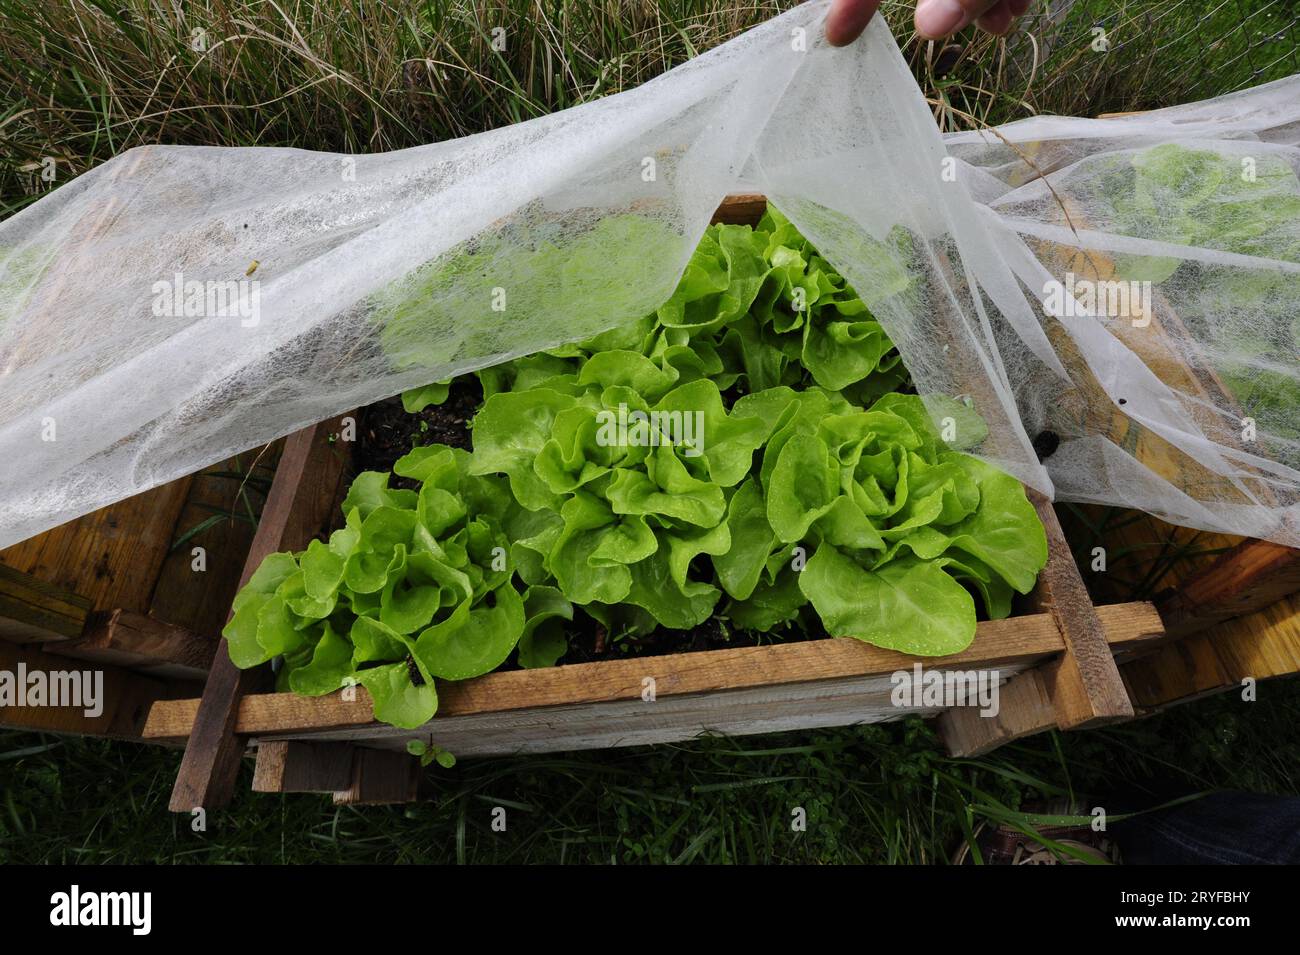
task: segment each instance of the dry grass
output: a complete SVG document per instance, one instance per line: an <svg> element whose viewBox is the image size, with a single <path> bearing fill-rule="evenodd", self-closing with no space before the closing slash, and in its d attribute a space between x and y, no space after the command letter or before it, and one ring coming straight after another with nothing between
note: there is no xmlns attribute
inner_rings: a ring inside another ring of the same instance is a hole
<svg viewBox="0 0 1300 955"><path fill-rule="evenodd" d="M778 13L790 3L721 4L711 0L599 0L583 3L523 0L418 3L399 0L213 0L176 6L157 0L55 0L37 5L4 0L0 4L0 88L4 88L0 190L11 210L31 188L32 173L46 156L56 157L62 181L133 145L154 142L218 145L275 145L350 152L375 152L457 137L548 113L636 85ZM505 50L493 49L494 30L504 30Z"/></svg>
<svg viewBox="0 0 1300 955"><path fill-rule="evenodd" d="M44 159L55 158L60 183L133 145L156 142L215 145L269 145L352 152L384 151L468 134L537 116L630 88L792 6L791 0L424 0L43 0L0 0L0 212L13 212L49 188L36 176ZM1216 3L1208 13L1171 0L1044 2L1009 41L972 33L951 44L916 43L911 35L911 2L886 0L885 12L944 129L999 122L1038 112L1086 114L1187 100L1209 75L1224 89L1287 72L1284 41L1262 46L1253 38L1265 27L1288 37L1294 61L1294 15L1283 21L1279 0ZM1114 45L1105 55L1091 50L1093 24L1104 24ZM1189 53L1230 73L1185 69ZM497 28L504 30L505 50L492 46Z"/></svg>

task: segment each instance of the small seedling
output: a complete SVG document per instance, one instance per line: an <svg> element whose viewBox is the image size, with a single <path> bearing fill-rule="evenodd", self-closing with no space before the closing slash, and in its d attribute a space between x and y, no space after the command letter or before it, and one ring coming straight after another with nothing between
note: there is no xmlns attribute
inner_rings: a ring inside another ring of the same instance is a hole
<svg viewBox="0 0 1300 955"><path fill-rule="evenodd" d="M422 767L426 767L435 762L444 769L450 769L456 765L456 757L449 751L433 743L431 739L426 743L422 740L414 739L407 742L406 748L408 753L419 758Z"/></svg>

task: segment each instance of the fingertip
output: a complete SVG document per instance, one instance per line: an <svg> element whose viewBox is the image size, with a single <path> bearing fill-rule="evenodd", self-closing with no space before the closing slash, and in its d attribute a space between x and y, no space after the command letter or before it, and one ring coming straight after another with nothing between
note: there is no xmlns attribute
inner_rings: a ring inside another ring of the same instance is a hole
<svg viewBox="0 0 1300 955"><path fill-rule="evenodd" d="M863 32L880 5L879 0L839 0L831 6L825 25L825 32L828 43L836 47L847 46L856 40Z"/></svg>
<svg viewBox="0 0 1300 955"><path fill-rule="evenodd" d="M828 21L826 27L826 37L829 44L834 47L843 47L849 45L859 37L865 27L854 29L838 25Z"/></svg>

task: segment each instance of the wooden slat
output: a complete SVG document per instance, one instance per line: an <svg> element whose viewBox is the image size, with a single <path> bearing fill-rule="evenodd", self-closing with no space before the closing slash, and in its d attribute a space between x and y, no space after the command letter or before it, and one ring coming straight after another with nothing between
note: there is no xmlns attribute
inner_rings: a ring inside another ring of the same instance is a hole
<svg viewBox="0 0 1300 955"><path fill-rule="evenodd" d="M241 577L241 587L269 554L279 551L301 549L328 528L348 466L347 446L330 440L340 430L337 418L302 429L288 438ZM225 639L221 639L201 700L170 801L172 812L190 812L196 807L221 808L231 800L245 743L235 735L240 701L246 693L261 687L267 674L265 668L239 670L230 660Z"/></svg>
<svg viewBox="0 0 1300 955"><path fill-rule="evenodd" d="M1193 635L1213 645L1225 666L1238 679L1249 676L1259 679L1275 676L1292 675L1300 671L1300 611L1295 608L1295 597L1267 607L1260 612L1232 620ZM1285 630L1274 625L1282 614L1288 614L1286 620L1291 626Z"/></svg>
<svg viewBox="0 0 1300 955"><path fill-rule="evenodd" d="M973 756L987 752L1013 740L1052 728L1079 728L1131 717L1134 711L1130 693L1115 657L1147 650L1168 639L1161 631L1119 647L1109 642L1103 621L1111 608L1094 607L1074 561L1057 559L1056 552L1069 549L1052 506L1043 496L1031 490L1029 494L1046 528L1052 555L1026 605L1053 613L1066 643L1079 649L1016 678L1002 688L1000 713L991 719L970 708L953 708L941 714L937 721L946 747L953 756ZM1104 655L1097 652L1097 643L1102 642Z"/></svg>
<svg viewBox="0 0 1300 955"><path fill-rule="evenodd" d="M767 200L763 194L734 194L726 197L712 217L711 223L718 223L746 225L757 225L766 210Z"/></svg>
<svg viewBox="0 0 1300 955"><path fill-rule="evenodd" d="M657 697L886 673L910 667L918 658L846 638L597 662L541 669L494 672L472 680L439 684L439 718L528 708L640 699L646 677L653 677ZM262 694L246 697L241 707L237 727L241 734L255 735L292 729L314 729L371 724L372 701L363 686L351 690L313 699L290 693ZM1050 616L1044 614L1033 617L980 623L974 644L963 653L940 659L954 666L1035 661L1060 652L1064 645ZM162 739L187 736L197 709L197 700L162 703L151 715L147 732ZM1147 609L1132 620L1141 629L1157 623L1153 610Z"/></svg>
<svg viewBox="0 0 1300 955"><path fill-rule="evenodd" d="M123 500L0 551L0 563L87 598L94 611L124 609L146 614L160 569L172 542L177 518L188 494L191 478L186 477Z"/></svg>
<svg viewBox="0 0 1300 955"><path fill-rule="evenodd" d="M893 674L886 674L669 696L656 698L544 707L439 717L418 731L373 725L317 731L300 738L345 742L403 752L410 739L429 740L461 757L484 757L670 743L710 735L739 736L891 721L910 715L935 715L939 707L895 704ZM1022 671L1029 664L1016 664L985 672L989 679L1002 680Z"/></svg>
<svg viewBox="0 0 1300 955"><path fill-rule="evenodd" d="M1108 553L1132 555L1115 561L1103 572L1089 572L1092 589L1108 599L1125 599L1151 559L1165 551L1187 550L1189 557L1170 564L1159 577L1147 583L1171 633L1186 635L1212 626L1220 633L1255 631L1262 625L1273 631L1273 640L1285 642L1300 640L1300 551L1270 542L1219 535L1171 525L1150 516L1133 513L1106 534L1102 543ZM1255 622L1224 628L1222 623L1256 617ZM1090 508L1088 513L1099 518L1100 511Z"/></svg>
<svg viewBox="0 0 1300 955"><path fill-rule="evenodd" d="M429 725L434 729L446 718L562 706L641 701L645 677L653 677L656 698L871 677L909 668L921 659L848 639L835 639L581 664L543 669L496 672L468 681L439 684L439 714ZM236 727L240 734L255 735L383 726L372 721L372 702L363 687L355 687L350 698L342 692L311 699L287 692L250 695L241 702ZM960 654L923 660L924 666L970 669L1022 666L1063 652L1064 642L1049 613L980 623L974 643ZM1151 604L1135 603L1098 608L1111 647L1118 649L1155 638L1162 632L1159 618ZM182 739L190 733L198 708L197 699L160 702L151 711L144 735L158 739Z"/></svg>
<svg viewBox="0 0 1300 955"><path fill-rule="evenodd" d="M1232 679L1213 646L1206 641L1192 638L1177 641L1162 648L1159 652L1125 664L1122 671L1135 706L1142 710L1150 711L1178 701L1217 691L1229 685Z"/></svg>
<svg viewBox="0 0 1300 955"><path fill-rule="evenodd" d="M390 751L371 749L356 749L353 760L351 785L334 794L334 803L342 805L374 805L407 803L416 799L419 790L420 768L418 761L403 751Z"/></svg>
<svg viewBox="0 0 1300 955"><path fill-rule="evenodd" d="M1156 652L1124 664L1121 669L1135 706L1141 711L1150 712L1219 692L1239 690L1247 677L1259 683L1275 678L1300 673L1300 633L1295 625L1293 601L1283 601L1248 616L1236 618L1202 631L1171 641ZM1260 688L1259 699L1265 698L1267 691ZM1291 615L1283 620L1278 619L1284 613Z"/></svg>
<svg viewBox="0 0 1300 955"><path fill-rule="evenodd" d="M353 783L353 768L354 750L352 746L340 743L323 743L299 741L264 741L258 746L252 788L254 792L275 793L304 792L332 792L350 789Z"/></svg>
<svg viewBox="0 0 1300 955"><path fill-rule="evenodd" d="M16 643L37 643L74 638L83 632L92 602L86 597L0 563L0 640Z"/></svg>
<svg viewBox="0 0 1300 955"><path fill-rule="evenodd" d="M1051 503L1042 495L1031 488L1028 492L1047 533L1049 557L1032 597L1037 609L1049 612L1059 628L1067 651L1043 671L1044 683L1052 699L1058 726L1066 730L1133 716L1133 709L1108 643L1105 629L1077 569Z"/></svg>
<svg viewBox="0 0 1300 955"><path fill-rule="evenodd" d="M1093 545L1101 545L1108 556L1104 569L1094 570L1086 563L1080 564L1080 569L1097 601L1102 603L1126 600L1145 577L1161 554L1182 553L1183 557L1176 561L1167 561L1162 573L1144 585L1157 603L1180 581L1213 562L1216 551L1226 550L1242 542L1244 538L1217 534L1170 524L1139 511L1124 511L1111 516L1111 509L1100 505L1075 505L1081 516L1068 512L1061 515L1066 531ZM1107 523L1102 536L1098 537L1095 528Z"/></svg>
<svg viewBox="0 0 1300 955"><path fill-rule="evenodd" d="M976 756L990 751L1008 742L1055 727L1057 716L1052 697L1039 670L1031 669L1014 677L1000 688L999 711L996 716L984 716L976 707L951 707L938 716L937 723L942 741L950 755L958 757Z"/></svg>
<svg viewBox="0 0 1300 955"><path fill-rule="evenodd" d="M50 652L82 660L111 664L143 671L160 678L205 680L215 654L218 640L134 612L116 609L108 614L93 614L81 639L45 646Z"/></svg>
<svg viewBox="0 0 1300 955"><path fill-rule="evenodd" d="M0 727L55 733L105 736L124 739L138 740L152 704L161 699L190 692L196 685L189 682L178 683L163 681L117 667L102 664L86 665L68 658L45 653L33 647L0 642L0 669L16 680L20 671L53 673L90 670L102 673L102 714L87 717L83 708L67 707L0 705Z"/></svg>
<svg viewBox="0 0 1300 955"><path fill-rule="evenodd" d="M1245 676L1260 680L1300 672L1300 595L1287 580L1290 555L1277 544L1200 534L1195 545L1200 549L1231 545L1228 554L1205 554L1174 565L1161 580L1166 586L1155 602L1169 628L1180 634L1146 655L1121 663L1121 671L1136 710L1146 713L1238 687ZM1184 547L1197 532L1167 524L1151 517L1143 517L1108 536L1105 545L1112 550L1170 538ZM1249 610L1262 602L1265 607Z"/></svg>
<svg viewBox="0 0 1300 955"><path fill-rule="evenodd" d="M1182 582L1176 590L1159 604L1167 629L1173 634L1188 634L1265 607L1300 590L1300 550L1265 541L1247 540L1219 557L1209 565Z"/></svg>

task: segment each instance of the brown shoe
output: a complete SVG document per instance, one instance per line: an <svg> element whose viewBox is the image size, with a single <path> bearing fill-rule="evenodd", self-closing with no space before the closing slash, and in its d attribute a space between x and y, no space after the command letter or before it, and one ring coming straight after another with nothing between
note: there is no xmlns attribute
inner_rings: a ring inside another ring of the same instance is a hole
<svg viewBox="0 0 1300 955"><path fill-rule="evenodd" d="M1006 824L991 825L983 822L974 831L974 841L978 846L983 864L994 865L1121 864L1118 848L1105 832L1096 832L1089 825L1071 826L1053 825L1027 826L1038 838ZM951 858L954 865L976 865L969 841L964 841ZM1056 815L1086 815L1055 804L1041 809L1026 809L1029 814Z"/></svg>

